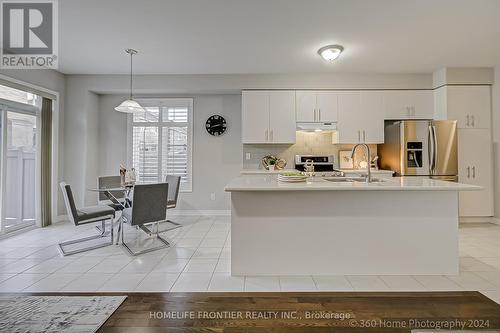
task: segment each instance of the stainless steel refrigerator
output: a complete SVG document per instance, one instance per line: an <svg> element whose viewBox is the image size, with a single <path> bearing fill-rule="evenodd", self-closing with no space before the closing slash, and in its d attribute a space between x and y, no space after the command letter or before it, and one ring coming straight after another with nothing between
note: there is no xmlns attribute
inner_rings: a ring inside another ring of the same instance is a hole
<svg viewBox="0 0 500 333"><path fill-rule="evenodd" d="M380 166L384 169L390 169L394 171L400 176L427 176L432 178L453 181L457 181L458 177L457 146L457 122L448 120L437 121L429 120L401 120L399 121L386 121L385 126L385 137L384 144L378 145L378 153L380 161Z"/></svg>

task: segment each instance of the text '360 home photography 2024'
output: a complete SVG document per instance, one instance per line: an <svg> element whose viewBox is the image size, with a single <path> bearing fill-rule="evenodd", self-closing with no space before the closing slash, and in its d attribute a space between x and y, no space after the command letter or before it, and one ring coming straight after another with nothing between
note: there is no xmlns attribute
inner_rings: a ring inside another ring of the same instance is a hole
<svg viewBox="0 0 500 333"><path fill-rule="evenodd" d="M101 333L218 332L222 333L397 332L500 332L500 0L0 0L0 333Z"/></svg>

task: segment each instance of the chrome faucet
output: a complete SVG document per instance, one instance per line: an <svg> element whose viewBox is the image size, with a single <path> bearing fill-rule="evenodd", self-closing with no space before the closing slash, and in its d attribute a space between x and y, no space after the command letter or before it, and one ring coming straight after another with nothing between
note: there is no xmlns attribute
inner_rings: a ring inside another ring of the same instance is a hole
<svg viewBox="0 0 500 333"><path fill-rule="evenodd" d="M367 163L367 173L365 182L367 183L371 183L372 180L371 175L371 166L370 159L371 161L370 149L368 145L364 143L359 143L361 144L356 144L352 149L351 155L351 159L354 160L355 153L358 146L362 146L365 148L365 152Z"/></svg>

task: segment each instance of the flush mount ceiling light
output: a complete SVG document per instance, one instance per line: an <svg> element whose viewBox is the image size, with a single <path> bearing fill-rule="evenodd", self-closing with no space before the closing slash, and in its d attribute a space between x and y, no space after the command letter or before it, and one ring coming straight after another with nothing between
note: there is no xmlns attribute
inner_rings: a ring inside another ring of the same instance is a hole
<svg viewBox="0 0 500 333"><path fill-rule="evenodd" d="M132 65L133 59L132 61L133 55L134 55L138 53L138 51L133 49L126 49L125 52L130 55L130 94L129 99L126 100L116 107L115 108L116 111L127 113L143 112L145 111L143 107L136 101L133 98L132 90L133 86Z"/></svg>
<svg viewBox="0 0 500 333"><path fill-rule="evenodd" d="M318 54L325 60L331 62L338 58L343 51L344 50L343 46L339 45L330 45L322 47L318 50Z"/></svg>

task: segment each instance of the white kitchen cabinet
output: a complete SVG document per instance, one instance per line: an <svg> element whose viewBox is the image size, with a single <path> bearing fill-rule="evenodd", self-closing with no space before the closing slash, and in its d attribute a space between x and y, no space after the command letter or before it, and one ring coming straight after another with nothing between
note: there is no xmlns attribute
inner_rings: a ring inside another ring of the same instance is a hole
<svg viewBox="0 0 500 333"><path fill-rule="evenodd" d="M318 121L323 122L334 122L338 120L338 92L334 91L318 91L316 95Z"/></svg>
<svg viewBox="0 0 500 333"><path fill-rule="evenodd" d="M347 91L339 93L339 102L338 139L337 143L344 144L364 143L373 144L384 143L384 128L383 105L383 93L378 91Z"/></svg>
<svg viewBox="0 0 500 333"><path fill-rule="evenodd" d="M390 91L384 91L384 98L383 102L384 106L384 114L386 119L433 119L434 111L434 98L432 90L392 90Z"/></svg>
<svg viewBox="0 0 500 333"><path fill-rule="evenodd" d="M448 119L456 119L458 128L471 128L486 129L490 128L491 118L491 90L490 86L447 86L446 89L447 98L446 102L447 114Z"/></svg>
<svg viewBox="0 0 500 333"><path fill-rule="evenodd" d="M242 142L247 144L276 143L291 144L295 143L296 124L295 113L295 91L242 91Z"/></svg>
<svg viewBox="0 0 500 333"><path fill-rule="evenodd" d="M242 143L265 143L268 141L269 131L269 92L265 91L244 91L242 94Z"/></svg>
<svg viewBox="0 0 500 333"><path fill-rule="evenodd" d="M363 120L363 134L362 136L363 142L373 144L384 143L384 124L383 111L384 113L383 104L383 93L376 91L366 91L361 93L361 108L363 112L362 118Z"/></svg>
<svg viewBox="0 0 500 333"><path fill-rule="evenodd" d="M490 131L487 129L459 129L458 136L459 182L474 185L482 186L484 190L476 191L464 191L459 193L459 215L465 217L470 217L493 216L493 185L492 162L492 140Z"/></svg>
<svg viewBox="0 0 500 333"><path fill-rule="evenodd" d="M316 92L312 91L296 91L296 116L297 122L314 122L316 118Z"/></svg>
<svg viewBox="0 0 500 333"><path fill-rule="evenodd" d="M337 121L338 115L338 92L334 91L296 91L296 116L298 122L333 122Z"/></svg>
<svg viewBox="0 0 500 333"><path fill-rule="evenodd" d="M296 120L294 112L295 108L295 91L274 91L269 94L270 103L269 122L269 142L276 143L296 143Z"/></svg>

